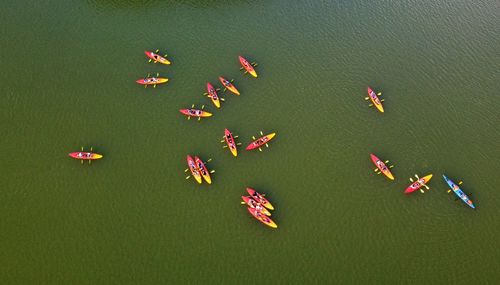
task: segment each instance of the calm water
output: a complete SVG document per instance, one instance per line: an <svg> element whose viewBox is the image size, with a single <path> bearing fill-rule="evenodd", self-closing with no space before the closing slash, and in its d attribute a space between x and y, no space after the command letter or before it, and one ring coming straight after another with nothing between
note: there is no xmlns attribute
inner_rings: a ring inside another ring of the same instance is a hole
<svg viewBox="0 0 500 285"><path fill-rule="evenodd" d="M419 1L409 0L359 1L164 1L71 0L65 1L10 1L0 4L1 39L0 103L1 109L0 274L3 284L180 284L184 283L237 284L255 283L304 284L493 284L499 281L498 220L500 153L499 79L500 9L497 0ZM238 201L248 185L267 193L276 208L272 217L280 226L274 231L252 219ZM235 132L244 145L261 131L278 133L276 138L264 152L243 152L235 159L218 143L225 127ZM209 187L184 178L186 153L214 159L208 166L217 170ZM219 111L203 95L207 80L215 84L219 75L234 79L242 95L225 94L226 102ZM473 211L447 193L442 173L457 181L464 180L463 189L472 195L478 209ZM414 174L434 174L428 194L401 194ZM106 156L88 167L66 157L81 146L92 147ZM395 163L393 182L374 174L369 152ZM188 121L177 111L194 103L214 113L214 117L200 122ZM149 72L158 72L170 78L169 85L145 89L133 82ZM365 103L366 85L384 93L386 113L379 113ZM143 50L165 49L174 63L170 66L148 64ZM237 58L240 54L258 62L259 79L241 75Z"/></svg>

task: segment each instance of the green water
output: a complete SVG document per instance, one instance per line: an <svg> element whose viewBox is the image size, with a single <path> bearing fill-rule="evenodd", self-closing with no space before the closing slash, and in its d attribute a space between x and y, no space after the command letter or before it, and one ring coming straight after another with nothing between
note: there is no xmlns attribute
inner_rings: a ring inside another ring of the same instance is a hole
<svg viewBox="0 0 500 285"><path fill-rule="evenodd" d="M0 75L1 177L0 206L0 277L3 284L256 284L493 284L499 281L500 255L498 250L499 156L499 85L500 7L497 1L415 1L409 0L359 1L164 1L71 0L65 1L19 1L0 4L1 68ZM272 217L280 227L273 231L251 218L239 201L247 186L266 192L276 208ZM260 131L278 133L269 148L261 152L241 152L236 159L219 142L225 127L235 132L245 146ZM219 75L234 79L242 95L225 94L226 101L218 111L203 94L207 80L215 84ZM185 179L186 154L213 159L208 166L216 171L210 186ZM462 189L470 193L478 209L474 211L447 193L441 174L463 183ZM401 194L414 174L434 174L428 194ZM82 147L93 147L105 157L89 166L69 158L66 154ZM374 174L369 152L394 163L395 182ZM145 89L133 82L149 72L160 72L171 79L169 85ZM194 103L214 113L213 117L199 122L185 118L177 111ZM384 115L366 106L366 85L384 93ZM173 65L148 64L143 50L166 49ZM241 74L237 58L240 54L259 63L257 80Z"/></svg>

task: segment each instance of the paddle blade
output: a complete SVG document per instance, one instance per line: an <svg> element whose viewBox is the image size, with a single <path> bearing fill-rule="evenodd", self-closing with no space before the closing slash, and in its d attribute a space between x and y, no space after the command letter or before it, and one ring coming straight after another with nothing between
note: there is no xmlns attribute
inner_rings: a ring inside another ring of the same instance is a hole
<svg viewBox="0 0 500 285"><path fill-rule="evenodd" d="M368 100L369 100L369 97L366 97L363 99Z"/></svg>
<svg viewBox="0 0 500 285"><path fill-rule="evenodd" d="M410 176L409 180L412 182L413 182L413 180Z"/></svg>
<svg viewBox="0 0 500 285"><path fill-rule="evenodd" d="M215 173L215 170L211 170L210 172L211 174Z"/></svg>
<svg viewBox="0 0 500 285"><path fill-rule="evenodd" d="M183 171L186 172L190 169L188 168L187 168Z"/></svg>
<svg viewBox="0 0 500 285"><path fill-rule="evenodd" d="M188 176L185 178L186 180L190 178L192 176Z"/></svg>
<svg viewBox="0 0 500 285"><path fill-rule="evenodd" d="M381 96L382 94L382 92L379 92L378 94L377 92L377 96Z"/></svg>
<svg viewBox="0 0 500 285"><path fill-rule="evenodd" d="M453 190L450 189L448 189L447 193L449 193Z"/></svg>
<svg viewBox="0 0 500 285"><path fill-rule="evenodd" d="M395 165L390 165L389 168L393 168L394 166Z"/></svg>
<svg viewBox="0 0 500 285"><path fill-rule="evenodd" d="M462 181L461 181L457 184L460 185L464 182Z"/></svg>
<svg viewBox="0 0 500 285"><path fill-rule="evenodd" d="M150 58L148 62L150 63L152 60Z"/></svg>
<svg viewBox="0 0 500 285"><path fill-rule="evenodd" d="M421 189L420 190L420 191L422 194L426 192L425 191Z"/></svg>

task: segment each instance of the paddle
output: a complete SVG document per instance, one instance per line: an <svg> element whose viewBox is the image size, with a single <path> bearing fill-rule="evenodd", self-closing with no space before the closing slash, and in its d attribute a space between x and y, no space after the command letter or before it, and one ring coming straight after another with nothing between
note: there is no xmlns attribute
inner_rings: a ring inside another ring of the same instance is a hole
<svg viewBox="0 0 500 285"><path fill-rule="evenodd" d="M187 168L183 171L186 172L190 169L188 168Z"/></svg>
<svg viewBox="0 0 500 285"><path fill-rule="evenodd" d="M211 174L215 173L215 170L211 170L210 172Z"/></svg>
<svg viewBox="0 0 500 285"><path fill-rule="evenodd" d="M372 104L367 105L370 107L371 107L374 105Z"/></svg>
<svg viewBox="0 0 500 285"><path fill-rule="evenodd" d="M395 165L390 165L389 168L393 168L394 166Z"/></svg>
<svg viewBox="0 0 500 285"><path fill-rule="evenodd" d="M378 94L377 92L377 96L381 96L382 94L382 92L379 92Z"/></svg>
<svg viewBox="0 0 500 285"><path fill-rule="evenodd" d="M371 99L368 97L363 98L366 100L367 100Z"/></svg>
<svg viewBox="0 0 500 285"><path fill-rule="evenodd" d="M238 143L235 145L239 145L238 146L242 144L243 143Z"/></svg>

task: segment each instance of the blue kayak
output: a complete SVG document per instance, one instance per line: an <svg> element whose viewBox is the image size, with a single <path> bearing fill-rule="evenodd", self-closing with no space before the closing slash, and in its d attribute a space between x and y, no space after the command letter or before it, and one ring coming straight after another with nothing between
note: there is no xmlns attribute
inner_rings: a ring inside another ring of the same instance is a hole
<svg viewBox="0 0 500 285"><path fill-rule="evenodd" d="M465 203L470 207L474 209L475 209L475 207L472 201L454 182L449 179L444 175L443 176L444 180L445 180L453 192Z"/></svg>

